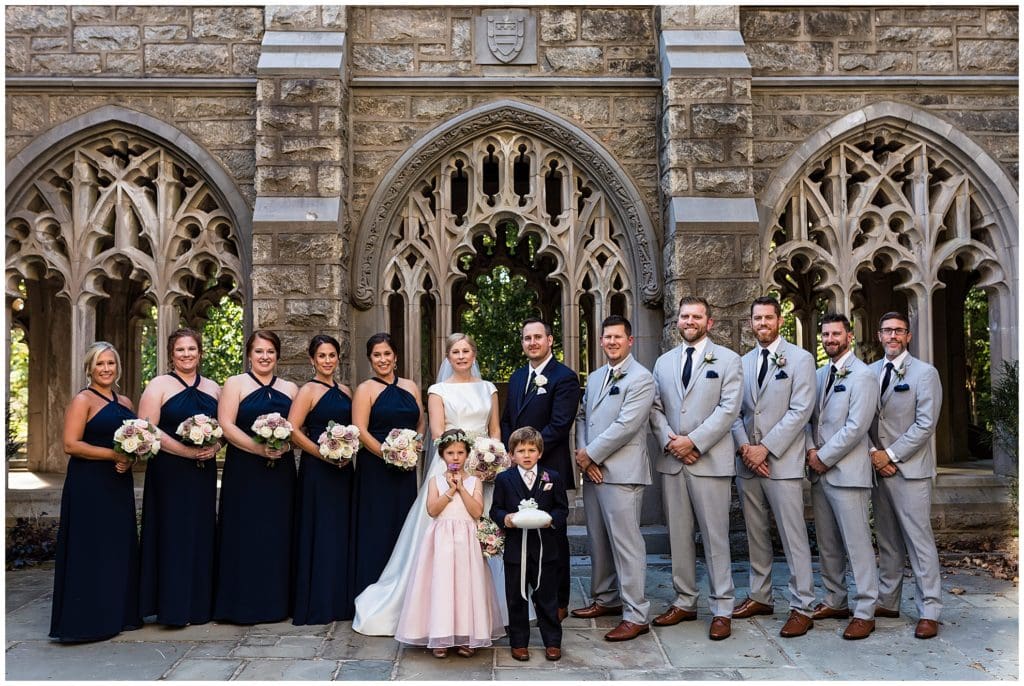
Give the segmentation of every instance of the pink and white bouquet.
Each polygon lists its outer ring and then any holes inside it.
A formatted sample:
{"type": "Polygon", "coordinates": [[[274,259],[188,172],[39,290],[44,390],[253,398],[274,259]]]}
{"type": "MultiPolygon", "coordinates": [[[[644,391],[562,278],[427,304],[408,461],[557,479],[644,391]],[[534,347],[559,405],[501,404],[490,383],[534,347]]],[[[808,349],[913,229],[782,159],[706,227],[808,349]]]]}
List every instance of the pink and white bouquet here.
{"type": "MultiPolygon", "coordinates": [[[[204,414],[197,414],[181,422],[177,428],[176,432],[182,443],[202,448],[216,444],[223,435],[223,431],[216,420],[204,414]]],[[[205,468],[205,460],[195,460],[197,468],[205,468]]]]}
{"type": "Polygon", "coordinates": [[[501,556],[504,550],[505,540],[505,533],[497,524],[487,517],[481,517],[477,523],[477,540],[479,541],[484,558],[488,558],[501,556]]]}
{"type": "Polygon", "coordinates": [[[415,469],[422,449],[422,437],[411,429],[397,429],[392,429],[381,446],[382,458],[384,462],[401,469],[408,470],[415,469]]]}
{"type": "MultiPolygon", "coordinates": [[[[253,438],[255,442],[268,445],[273,450],[280,450],[288,443],[293,429],[292,425],[278,412],[258,416],[251,427],[254,434],[253,438]]],[[[278,458],[269,458],[266,463],[266,467],[275,467],[278,458]]]]}
{"type": "Polygon", "coordinates": [[[359,429],[353,425],[344,425],[337,423],[332,420],[318,438],[319,453],[325,459],[337,463],[339,468],[347,465],[352,459],[359,447],[359,429]]]}
{"type": "Polygon", "coordinates": [[[148,421],[144,419],[128,419],[114,432],[114,451],[129,456],[134,460],[139,459],[146,459],[160,451],[160,443],[158,430],[148,421]]]}
{"type": "Polygon", "coordinates": [[[509,468],[512,464],[511,459],[503,443],[499,440],[482,436],[475,439],[466,462],[465,468],[468,473],[477,477],[483,482],[493,482],[497,474],[509,468]]]}

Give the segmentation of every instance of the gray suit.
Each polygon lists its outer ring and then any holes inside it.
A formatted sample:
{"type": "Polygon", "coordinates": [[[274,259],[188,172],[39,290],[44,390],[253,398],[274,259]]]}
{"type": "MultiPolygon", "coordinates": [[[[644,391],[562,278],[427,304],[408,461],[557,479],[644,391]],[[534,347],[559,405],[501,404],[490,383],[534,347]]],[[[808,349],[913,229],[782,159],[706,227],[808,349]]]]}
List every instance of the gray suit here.
{"type": "MultiPolygon", "coordinates": [[[[932,481],[936,474],[936,462],[931,443],[942,404],[942,390],[938,373],[932,365],[908,355],[904,360],[902,378],[893,372],[887,390],[881,397],[869,434],[874,448],[891,450],[898,472],[890,477],[878,477],[872,494],[879,555],[879,606],[898,611],[901,599],[904,561],[908,553],[917,588],[915,600],[920,619],[938,620],[941,609],[940,566],[930,520],[932,481]]],[[[877,381],[881,378],[886,360],[882,358],[869,367],[877,381]]]]}
{"type": "Polygon", "coordinates": [[[805,472],[805,428],[811,417],[816,399],[814,358],[803,349],[781,339],[775,357],[769,357],[769,364],[762,387],[757,382],[761,350],[759,345],[742,357],[744,383],[741,412],[733,426],[732,433],[737,448],[745,444],[762,445],[768,449],[769,478],[755,476],[736,454],[736,483],[743,509],[750,560],[750,598],[765,605],[773,605],[771,581],[773,554],[770,533],[770,513],[774,516],[790,571],[789,589],[792,609],[808,616],[812,614],[815,600],[809,543],[803,505],[803,487],[805,472]],[[785,360],[785,366],[778,367],[774,360],[785,360]]]}
{"type": "Polygon", "coordinates": [[[654,393],[654,383],[650,372],[630,355],[618,367],[623,376],[618,381],[605,383],[610,368],[607,364],[592,372],[588,380],[576,422],[576,448],[585,447],[590,458],[600,467],[604,482],[596,484],[585,477],[583,491],[585,514],[592,559],[591,598],[600,605],[611,607],[623,605],[623,619],[638,624],[649,623],[650,602],[645,598],[646,550],[640,530],[640,519],[643,491],[651,482],[646,426],[654,393]]]}
{"type": "Polygon", "coordinates": [[[854,617],[872,621],[878,594],[878,581],[868,518],[868,506],[873,472],[868,453],[869,444],[868,433],[880,395],[878,382],[864,363],[851,353],[844,364],[845,376],[838,375],[831,390],[826,394],[830,363],[817,370],[817,397],[808,437],[808,448],[817,447],[819,459],[830,469],[823,475],[808,469],[812,485],[812,497],[822,579],[825,589],[824,604],[835,609],[848,608],[845,578],[844,547],[852,569],[856,586],[854,617]]]}
{"type": "Polygon", "coordinates": [[[650,423],[660,446],[667,446],[670,433],[688,436],[700,452],[698,460],[689,466],[665,450],[656,458],[655,467],[662,474],[664,507],[669,529],[675,598],[673,606],[695,612],[698,593],[696,577],[695,518],[701,532],[709,578],[709,607],[714,616],[731,617],[735,597],[729,545],[729,517],[732,478],[735,474],[735,450],[731,428],[740,410],[743,383],[740,359],[737,354],[708,340],[702,360],[694,359],[692,376],[686,389],[681,386],[686,344],[679,346],[657,358],[654,370],[656,392],[650,423]]]}

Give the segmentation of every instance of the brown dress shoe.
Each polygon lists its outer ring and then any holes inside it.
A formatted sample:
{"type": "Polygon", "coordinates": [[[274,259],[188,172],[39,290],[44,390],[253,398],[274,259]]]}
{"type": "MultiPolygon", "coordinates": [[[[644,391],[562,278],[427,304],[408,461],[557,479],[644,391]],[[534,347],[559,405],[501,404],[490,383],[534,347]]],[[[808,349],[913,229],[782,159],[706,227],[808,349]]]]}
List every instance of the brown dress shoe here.
{"type": "Polygon", "coordinates": [[[722,640],[731,636],[731,618],[722,616],[717,616],[712,619],[709,631],[709,638],[712,640],[722,640]]]}
{"type": "Polygon", "coordinates": [[[569,612],[567,607],[559,607],[557,610],[557,619],[559,623],[563,622],[568,616],[569,612]]]}
{"type": "Polygon", "coordinates": [[[668,610],[654,619],[652,623],[656,626],[662,627],[675,625],[683,621],[691,621],[697,619],[697,612],[687,610],[674,606],[670,606],[668,610]]]}
{"type": "Polygon", "coordinates": [[[733,611],[732,618],[740,619],[747,618],[757,615],[770,615],[774,614],[774,607],[770,605],[764,604],[754,600],[751,598],[747,598],[733,611]]]}
{"type": "Polygon", "coordinates": [[[788,638],[800,636],[806,634],[813,626],[813,620],[809,617],[795,610],[791,610],[789,617],[779,633],[781,637],[788,638]]]}
{"type": "Polygon", "coordinates": [[[617,615],[622,613],[622,606],[603,606],[595,602],[584,608],[572,610],[570,614],[574,617],[587,619],[599,617],[607,615],[617,615]]]}
{"type": "Polygon", "coordinates": [[[545,658],[550,661],[557,661],[561,659],[561,651],[560,647],[550,646],[545,648],[545,658]]]}
{"type": "Polygon", "coordinates": [[[853,618],[848,625],[843,634],[843,638],[849,640],[859,640],[867,637],[875,630],[875,624],[874,620],[866,620],[858,618],[853,618]]]}
{"type": "Polygon", "coordinates": [[[899,618],[900,614],[899,610],[893,610],[887,609],[881,606],[876,606],[874,613],[874,617],[889,618],[899,618]]]}
{"type": "Polygon", "coordinates": [[[812,616],[813,620],[830,619],[848,619],[852,614],[848,608],[840,609],[831,608],[823,603],[819,603],[814,609],[812,616]]]}
{"type": "Polygon", "coordinates": [[[511,654],[513,658],[518,661],[528,661],[530,657],[528,648],[511,648],[511,654]]]}
{"type": "Polygon", "coordinates": [[[634,639],[643,634],[649,633],[650,629],[648,624],[638,624],[623,620],[620,624],[609,632],[604,636],[605,640],[612,641],[625,641],[634,639]]]}
{"type": "Polygon", "coordinates": [[[920,619],[917,624],[914,635],[919,639],[929,639],[938,635],[938,623],[936,620],[924,619],[920,619]]]}

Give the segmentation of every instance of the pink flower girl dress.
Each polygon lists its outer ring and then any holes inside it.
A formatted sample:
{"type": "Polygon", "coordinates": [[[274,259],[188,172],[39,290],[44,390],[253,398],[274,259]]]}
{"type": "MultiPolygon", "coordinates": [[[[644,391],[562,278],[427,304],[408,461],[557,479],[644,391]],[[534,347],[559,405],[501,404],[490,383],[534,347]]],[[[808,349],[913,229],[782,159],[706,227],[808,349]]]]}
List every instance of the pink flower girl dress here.
{"type": "MultiPolygon", "coordinates": [[[[410,583],[407,587],[395,638],[403,643],[431,648],[466,646],[473,648],[490,646],[493,640],[504,635],[496,593],[489,568],[485,562],[476,536],[477,522],[466,509],[461,497],[457,495],[430,523],[422,540],[414,562],[410,583]]],[[[482,486],[476,477],[465,476],[466,490],[473,493],[482,486]]],[[[444,493],[449,488],[442,472],[434,477],[438,493],[444,493]]]]}

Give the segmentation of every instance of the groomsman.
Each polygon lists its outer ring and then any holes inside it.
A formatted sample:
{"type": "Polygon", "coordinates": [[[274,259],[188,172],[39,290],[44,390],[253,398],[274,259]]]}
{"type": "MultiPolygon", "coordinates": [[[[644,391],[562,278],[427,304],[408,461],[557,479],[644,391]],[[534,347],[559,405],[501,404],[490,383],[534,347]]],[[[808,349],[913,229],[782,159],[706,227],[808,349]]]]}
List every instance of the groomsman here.
{"type": "Polygon", "coordinates": [[[842,637],[852,641],[865,638],[875,629],[874,610],[878,595],[878,581],[868,519],[868,507],[872,478],[868,433],[879,399],[879,387],[875,377],[864,363],[853,354],[850,347],[854,337],[851,324],[844,314],[828,314],[821,319],[821,343],[831,362],[817,371],[817,399],[811,421],[806,454],[812,488],[812,497],[822,579],[825,590],[824,601],[815,608],[813,619],[850,618],[845,580],[844,546],[856,585],[853,616],[842,637]]]}
{"type": "MultiPolygon", "coordinates": [[[[502,440],[507,446],[512,433],[517,429],[529,426],[540,431],[545,448],[539,464],[544,468],[557,471],[566,490],[575,488],[573,465],[569,439],[570,431],[575,420],[581,392],[578,374],[552,356],[553,336],[551,327],[541,319],[531,318],[524,322],[521,331],[521,343],[529,363],[516,370],[510,378],[505,406],[501,421],[502,440]]],[[[561,622],[567,616],[570,591],[570,553],[567,532],[564,527],[556,531],[559,548],[557,607],[558,618],[561,622]]]]}
{"type": "Polygon", "coordinates": [[[710,591],[709,604],[713,617],[709,632],[709,639],[720,640],[730,636],[735,591],[732,576],[729,542],[729,518],[732,478],[735,474],[735,450],[731,430],[739,412],[743,385],[740,358],[736,353],[711,341],[707,334],[714,324],[708,302],[701,297],[683,297],[680,302],[677,324],[684,343],[659,357],[654,368],[656,391],[651,416],[652,429],[664,452],[656,459],[656,470],[662,474],[664,506],[670,537],[673,585],[676,597],[669,609],[653,620],[656,626],[668,626],[695,619],[697,602],[695,526],[699,525],[708,570],[710,591]]]}
{"type": "Polygon", "coordinates": [[[622,622],[604,636],[608,641],[626,641],[649,632],[650,602],[645,598],[646,548],[639,529],[643,491],[651,481],[646,428],[654,395],[654,382],[650,372],[632,357],[631,350],[634,341],[629,320],[614,314],[602,322],[601,346],[608,362],[590,374],[576,424],[576,460],[584,474],[583,492],[586,522],[592,557],[591,606],[571,611],[573,616],[583,618],[622,614],[622,622]]]}
{"type": "Polygon", "coordinates": [[[813,625],[814,591],[810,552],[803,503],[805,429],[813,411],[815,399],[815,362],[810,353],[780,337],[781,305],[773,296],[761,296],[751,304],[751,327],[759,344],[743,357],[743,389],[741,410],[732,430],[737,452],[736,483],[743,509],[750,560],[750,596],[733,611],[734,619],[773,614],[772,583],[773,550],[770,533],[770,519],[774,515],[789,569],[790,615],[780,632],[781,637],[803,636],[813,625]]]}
{"type": "Polygon", "coordinates": [[[877,334],[886,356],[869,367],[880,387],[880,402],[869,433],[872,446],[870,458],[878,477],[872,493],[879,557],[879,597],[874,616],[898,617],[902,590],[904,561],[908,553],[916,584],[916,604],[919,618],[914,636],[923,640],[937,636],[941,607],[940,566],[930,520],[932,481],[936,475],[936,462],[931,443],[942,402],[942,391],[938,373],[933,366],[910,355],[907,348],[912,338],[907,315],[891,311],[881,317],[877,334]]]}

